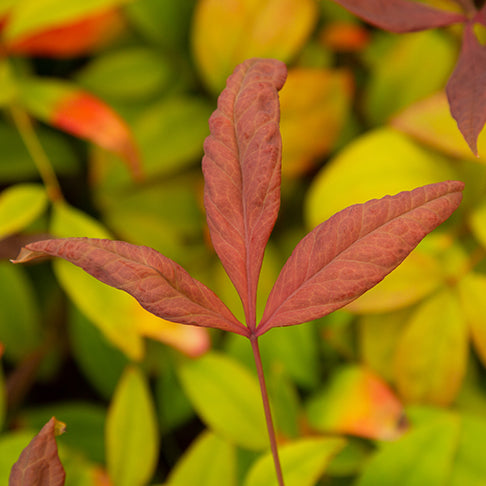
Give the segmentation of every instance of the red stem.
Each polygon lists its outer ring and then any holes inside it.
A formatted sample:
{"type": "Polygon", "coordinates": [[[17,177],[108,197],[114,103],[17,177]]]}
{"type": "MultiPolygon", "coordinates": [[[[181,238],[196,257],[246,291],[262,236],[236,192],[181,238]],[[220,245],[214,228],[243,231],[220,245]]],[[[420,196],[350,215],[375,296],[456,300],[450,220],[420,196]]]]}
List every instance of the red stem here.
{"type": "Polygon", "coordinates": [[[281,467],[279,457],[276,437],[271,412],[269,399],[266,385],[258,342],[258,336],[253,334],[249,337],[251,344],[257,371],[263,403],[270,445],[279,486],[285,486],[281,467]]]}

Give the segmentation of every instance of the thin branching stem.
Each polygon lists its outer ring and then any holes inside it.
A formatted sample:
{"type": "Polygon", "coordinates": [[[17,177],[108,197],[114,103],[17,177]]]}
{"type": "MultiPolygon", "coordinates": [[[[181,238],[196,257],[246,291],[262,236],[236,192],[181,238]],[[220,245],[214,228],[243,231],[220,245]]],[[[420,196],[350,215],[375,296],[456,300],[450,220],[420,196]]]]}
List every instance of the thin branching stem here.
{"type": "Polygon", "coordinates": [[[271,412],[269,399],[266,385],[258,342],[258,337],[252,334],[249,339],[251,343],[258,376],[263,403],[265,416],[270,443],[271,450],[279,486],[285,486],[279,457],[276,436],[271,412]]]}
{"type": "Polygon", "coordinates": [[[31,157],[37,168],[46,188],[47,195],[52,202],[61,201],[64,199],[55,173],[48,157],[42,146],[33,126],[32,121],[28,114],[21,108],[15,105],[10,105],[10,113],[14,123],[31,157]]]}

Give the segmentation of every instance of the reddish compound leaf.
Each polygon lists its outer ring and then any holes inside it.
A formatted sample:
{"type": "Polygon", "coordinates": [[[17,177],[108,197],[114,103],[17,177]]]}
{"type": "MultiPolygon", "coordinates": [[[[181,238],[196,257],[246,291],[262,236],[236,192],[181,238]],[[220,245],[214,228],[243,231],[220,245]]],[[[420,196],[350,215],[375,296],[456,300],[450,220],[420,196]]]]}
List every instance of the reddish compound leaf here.
{"type": "Polygon", "coordinates": [[[465,16],[460,14],[439,10],[424,4],[408,0],[333,0],[354,14],[366,21],[380,28],[397,33],[410,32],[439,27],[465,21],[465,16]]]}
{"type": "Polygon", "coordinates": [[[486,46],[481,44],[476,37],[473,29],[475,20],[486,26],[486,7],[471,21],[465,26],[461,51],[456,67],[448,82],[446,90],[451,112],[460,130],[473,153],[477,156],[477,139],[486,121],[486,46]]]}
{"type": "Polygon", "coordinates": [[[449,217],[458,206],[462,198],[463,183],[458,181],[447,181],[417,188],[413,190],[351,206],[339,212],[310,232],[297,246],[283,268],[270,294],[257,334],[261,335],[272,327],[294,325],[321,317],[344,306],[375,285],[403,261],[408,254],[427,234],[449,217]]]}
{"type": "Polygon", "coordinates": [[[63,486],[65,483],[65,471],[59,459],[55,436],[64,433],[65,429],[65,424],[52,417],[48,422],[21,453],[19,458],[12,468],[9,479],[9,486],[63,486]]]}
{"type": "Polygon", "coordinates": [[[111,286],[125,291],[134,297],[145,309],[159,317],[177,323],[216,328],[231,331],[243,335],[248,335],[248,329],[239,322],[230,311],[212,291],[200,282],[194,279],[179,265],[151,248],[133,245],[125,242],[102,239],[82,238],[68,238],[39,241],[32,243],[23,248],[14,263],[22,263],[47,255],[60,257],[80,267],[85,271],[99,280],[111,286]]]}
{"type": "Polygon", "coordinates": [[[278,91],[283,86],[286,76],[286,67],[282,62],[271,59],[250,59],[237,66],[233,74],[228,78],[227,85],[218,99],[218,107],[209,120],[211,133],[204,143],[205,156],[202,163],[205,180],[205,204],[211,237],[216,251],[239,294],[245,310],[248,326],[255,328],[255,307],[257,283],[265,247],[277,217],[280,201],[280,179],[281,139],[279,129],[279,114],[278,91]]]}

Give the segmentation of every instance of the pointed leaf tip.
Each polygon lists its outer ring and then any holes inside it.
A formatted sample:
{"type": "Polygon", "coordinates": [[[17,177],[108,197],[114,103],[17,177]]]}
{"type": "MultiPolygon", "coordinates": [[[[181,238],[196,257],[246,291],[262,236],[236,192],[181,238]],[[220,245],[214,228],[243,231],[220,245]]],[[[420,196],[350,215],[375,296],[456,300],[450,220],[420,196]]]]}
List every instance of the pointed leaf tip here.
{"type": "Polygon", "coordinates": [[[402,262],[405,258],[426,235],[449,217],[461,202],[464,183],[457,181],[447,181],[417,188],[413,190],[351,206],[339,212],[310,232],[297,246],[283,268],[269,296],[261,323],[258,327],[258,336],[273,327],[293,325],[319,318],[346,305],[374,286],[402,262]]]}
{"type": "Polygon", "coordinates": [[[32,243],[23,248],[14,263],[23,263],[45,256],[60,257],[76,265],[105,284],[123,290],[134,297],[142,307],[158,317],[177,323],[216,328],[230,331],[243,335],[248,335],[248,329],[239,322],[221,300],[206,286],[192,277],[178,264],[149,247],[133,245],[126,242],[91,238],[67,238],[40,241],[32,243]]]}
{"type": "Polygon", "coordinates": [[[64,433],[65,429],[65,424],[52,417],[49,421],[33,439],[20,455],[19,458],[12,468],[9,479],[9,486],[63,486],[65,483],[65,471],[59,459],[55,436],[64,433]]]}
{"type": "Polygon", "coordinates": [[[204,146],[205,154],[202,164],[205,181],[204,199],[209,229],[214,247],[241,298],[247,317],[252,314],[251,309],[255,304],[257,284],[265,247],[278,215],[280,200],[281,140],[279,129],[279,107],[278,92],[285,82],[287,71],[284,63],[273,59],[255,59],[247,60],[235,68],[218,100],[218,107],[209,120],[211,134],[206,140],[204,146]]]}

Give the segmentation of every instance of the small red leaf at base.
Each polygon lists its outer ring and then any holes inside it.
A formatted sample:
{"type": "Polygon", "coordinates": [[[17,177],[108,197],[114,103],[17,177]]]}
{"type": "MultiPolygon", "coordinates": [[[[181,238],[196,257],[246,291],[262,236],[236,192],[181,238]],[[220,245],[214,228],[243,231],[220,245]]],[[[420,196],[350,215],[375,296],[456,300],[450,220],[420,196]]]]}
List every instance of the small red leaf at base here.
{"type": "Polygon", "coordinates": [[[52,417],[49,421],[22,452],[19,458],[12,468],[9,479],[9,486],[63,486],[65,482],[65,472],[58,456],[57,445],[54,436],[62,434],[65,430],[65,424],[52,417]]]}

